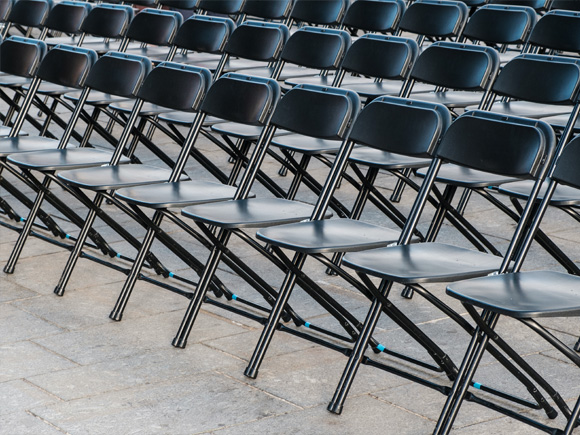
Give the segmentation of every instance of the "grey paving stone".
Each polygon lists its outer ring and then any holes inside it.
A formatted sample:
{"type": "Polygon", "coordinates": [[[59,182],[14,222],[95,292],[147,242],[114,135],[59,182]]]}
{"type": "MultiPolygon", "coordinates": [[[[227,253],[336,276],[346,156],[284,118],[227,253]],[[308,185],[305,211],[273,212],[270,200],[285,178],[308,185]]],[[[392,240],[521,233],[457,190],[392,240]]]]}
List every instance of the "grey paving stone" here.
{"type": "Polygon", "coordinates": [[[149,386],[145,385],[133,389],[120,391],[33,409],[33,413],[68,432],[75,435],[88,434],[92,435],[118,433],[163,434],[190,434],[217,429],[221,427],[257,420],[295,410],[295,406],[226,377],[213,374],[192,376],[149,386]]]}
{"type": "Polygon", "coordinates": [[[0,344],[15,342],[39,337],[50,336],[64,331],[57,326],[46,321],[9,304],[0,304],[0,328],[3,332],[0,336],[0,344]]]}
{"type": "Polygon", "coordinates": [[[54,426],[31,414],[23,411],[4,415],[0,415],[0,434],[5,435],[61,435],[65,433],[54,426]]]}
{"type": "Polygon", "coordinates": [[[36,406],[47,405],[58,401],[59,399],[43,390],[36,387],[28,382],[19,379],[14,381],[0,382],[0,401],[2,404],[0,407],[0,416],[16,412],[36,406]]]}

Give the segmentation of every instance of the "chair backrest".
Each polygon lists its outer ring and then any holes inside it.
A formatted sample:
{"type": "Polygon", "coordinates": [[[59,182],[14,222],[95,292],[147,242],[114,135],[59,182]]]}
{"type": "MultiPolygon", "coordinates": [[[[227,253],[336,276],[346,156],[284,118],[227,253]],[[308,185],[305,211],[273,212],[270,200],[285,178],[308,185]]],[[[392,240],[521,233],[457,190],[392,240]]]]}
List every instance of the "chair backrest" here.
{"type": "Polygon", "coordinates": [[[77,34],[81,33],[81,27],[82,23],[90,11],[92,7],[91,3],[65,0],[55,5],[51,10],[44,24],[44,27],[49,30],[67,33],[68,34],[77,34]]]}
{"type": "Polygon", "coordinates": [[[81,29],[84,33],[101,37],[114,39],[122,37],[125,33],[134,15],[132,7],[124,5],[100,4],[94,6],[83,22],[81,29]]]}
{"type": "Polygon", "coordinates": [[[548,12],[539,20],[531,34],[529,40],[530,44],[537,46],[559,51],[570,51],[580,53],[580,12],[576,12],[559,10],[554,10],[548,12]]]}
{"type": "Polygon", "coordinates": [[[467,23],[462,35],[474,42],[478,41],[495,44],[520,44],[525,43],[537,20],[537,14],[533,8],[522,6],[486,5],[477,9],[473,14],[467,23]]]}
{"type": "Polygon", "coordinates": [[[230,18],[215,17],[200,15],[193,15],[185,21],[179,29],[172,43],[179,48],[198,52],[213,53],[222,53],[228,40],[235,28],[234,22],[230,18]]]}
{"type": "Polygon", "coordinates": [[[407,78],[410,71],[418,55],[419,50],[416,42],[412,39],[392,36],[372,34],[365,34],[356,40],[349,49],[342,64],[342,69],[347,72],[356,73],[377,78],[402,80],[407,78]]]}
{"type": "Polygon", "coordinates": [[[289,17],[293,4],[293,0],[246,0],[242,8],[241,13],[252,18],[261,18],[265,20],[278,20],[276,21],[284,20],[289,17]]]}
{"type": "Polygon", "coordinates": [[[82,48],[63,45],[57,45],[46,54],[39,67],[35,75],[42,80],[68,87],[78,88],[82,87],[93,65],[97,59],[97,54],[92,50],[82,48]]]}
{"type": "Polygon", "coordinates": [[[189,10],[193,10],[197,8],[200,0],[158,0],[159,5],[171,7],[179,9],[189,10]]]}
{"type": "Polygon", "coordinates": [[[578,166],[580,163],[580,136],[577,136],[569,142],[563,149],[562,153],[556,163],[554,170],[551,175],[551,178],[554,179],[560,183],[568,185],[573,187],[580,188],[580,171],[578,171],[578,166]]]}
{"type": "Polygon", "coordinates": [[[295,0],[294,6],[290,15],[293,21],[299,23],[306,23],[314,25],[322,25],[337,26],[342,22],[348,6],[348,0],[295,0]]]}
{"type": "Polygon", "coordinates": [[[230,55],[246,59],[269,62],[276,61],[279,57],[285,44],[289,37],[289,30],[284,24],[270,23],[251,21],[246,21],[236,28],[231,35],[225,47],[224,51],[230,55]]]}
{"type": "Polygon", "coordinates": [[[14,1],[12,0],[0,0],[0,22],[5,22],[7,19],[9,15],[13,5],[14,1]]]}
{"type": "Polygon", "coordinates": [[[141,85],[151,69],[151,61],[145,57],[115,52],[108,52],[95,63],[86,80],[84,85],[96,90],[118,96],[131,97],[135,97],[141,85]]]}
{"type": "Polygon", "coordinates": [[[531,7],[537,11],[541,11],[545,10],[549,7],[552,0],[490,0],[491,4],[517,5],[522,6],[526,6],[531,7]]]}
{"type": "Polygon", "coordinates": [[[387,0],[383,1],[371,0],[355,0],[349,7],[343,21],[343,25],[348,28],[352,28],[368,32],[379,32],[383,33],[388,32],[392,33],[397,30],[400,20],[404,13],[405,9],[405,3],[401,0],[387,0]]]}
{"type": "Polygon", "coordinates": [[[410,75],[413,80],[453,89],[464,90],[487,90],[496,76],[499,69],[500,62],[498,52],[491,47],[450,42],[437,42],[427,47],[416,60],[410,75]]]}
{"type": "Polygon", "coordinates": [[[295,133],[317,138],[343,140],[349,131],[361,107],[360,99],[355,92],[345,89],[336,88],[305,84],[300,84],[288,91],[278,105],[272,117],[271,124],[295,133]]]}
{"type": "Polygon", "coordinates": [[[492,91],[498,95],[528,101],[540,103],[574,105],[578,99],[580,90],[580,59],[530,54],[525,54],[515,58],[504,66],[492,87],[492,91]]]}
{"type": "Polygon", "coordinates": [[[158,46],[165,46],[170,45],[183,21],[183,17],[179,12],[148,8],[138,13],[132,20],[126,33],[126,38],[135,41],[158,46]]]}
{"type": "Polygon", "coordinates": [[[34,76],[38,66],[44,57],[47,51],[47,47],[45,43],[38,40],[16,36],[12,36],[1,43],[0,48],[0,71],[9,74],[29,78],[34,76]]]}
{"type": "Polygon", "coordinates": [[[416,157],[431,157],[434,152],[441,136],[447,129],[451,122],[451,116],[449,111],[444,105],[388,96],[384,96],[375,99],[370,103],[366,105],[359,115],[352,129],[349,138],[355,142],[384,151],[416,157]]]}
{"type": "Polygon", "coordinates": [[[445,38],[459,37],[467,21],[469,10],[467,6],[461,2],[442,0],[417,0],[408,7],[401,20],[399,26],[401,30],[419,35],[420,38],[428,37],[445,38]]]}
{"type": "Polygon", "coordinates": [[[532,179],[544,176],[552,157],[555,146],[555,135],[553,130],[546,122],[524,118],[507,116],[490,112],[475,110],[466,113],[457,118],[451,125],[444,136],[436,151],[436,156],[440,159],[473,169],[501,175],[526,179],[532,179]]]}
{"type": "Polygon", "coordinates": [[[252,125],[263,125],[269,119],[272,109],[279,99],[280,91],[278,84],[272,79],[256,77],[233,73],[226,73],[213,83],[208,91],[200,109],[204,113],[229,121],[252,125]]]}
{"type": "Polygon", "coordinates": [[[281,54],[281,58],[286,62],[316,69],[336,69],[338,68],[350,45],[350,35],[345,31],[334,29],[326,29],[314,27],[302,27],[294,33],[288,40],[281,54]]]}
{"type": "Polygon", "coordinates": [[[240,14],[245,1],[246,0],[201,0],[198,5],[198,9],[207,12],[218,14],[236,16],[240,14]]]}
{"type": "Polygon", "coordinates": [[[138,92],[137,97],[148,102],[176,110],[193,112],[198,110],[205,94],[211,83],[211,75],[210,71],[204,68],[169,62],[162,62],[149,73],[140,87],[138,92]]]}
{"type": "Polygon", "coordinates": [[[551,10],[563,10],[580,11],[580,3],[576,0],[553,0],[553,1],[550,7],[551,10]]]}
{"type": "Polygon", "coordinates": [[[51,8],[52,2],[47,0],[19,0],[13,4],[7,20],[12,23],[30,27],[39,27],[44,24],[44,22],[48,16],[51,8]]]}

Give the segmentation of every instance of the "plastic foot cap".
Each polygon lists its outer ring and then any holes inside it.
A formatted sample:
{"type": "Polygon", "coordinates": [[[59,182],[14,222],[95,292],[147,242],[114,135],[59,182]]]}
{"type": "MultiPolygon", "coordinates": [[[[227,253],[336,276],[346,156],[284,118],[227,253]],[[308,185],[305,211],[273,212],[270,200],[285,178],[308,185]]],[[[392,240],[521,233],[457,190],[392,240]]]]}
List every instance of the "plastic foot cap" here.
{"type": "Polygon", "coordinates": [[[176,347],[177,348],[185,348],[186,346],[186,340],[182,340],[177,338],[174,338],[173,342],[172,340],[172,346],[176,347]]]}
{"type": "Polygon", "coordinates": [[[110,313],[109,318],[112,320],[117,321],[121,321],[124,314],[117,312],[114,311],[110,313]]]}
{"type": "Polygon", "coordinates": [[[412,289],[406,288],[401,292],[401,296],[404,298],[408,299],[412,299],[414,293],[412,289]]]}
{"type": "Polygon", "coordinates": [[[256,379],[258,375],[258,369],[256,368],[252,368],[248,367],[244,372],[244,375],[249,378],[254,379],[256,379]]]}
{"type": "Polygon", "coordinates": [[[58,286],[54,289],[54,293],[58,296],[63,296],[64,292],[64,289],[58,286]]]}
{"type": "Polygon", "coordinates": [[[3,270],[4,272],[4,273],[8,274],[12,274],[14,271],[14,267],[11,267],[5,266],[3,270]]]}
{"type": "Polygon", "coordinates": [[[343,409],[343,405],[339,405],[332,402],[328,405],[327,410],[335,414],[339,415],[341,414],[343,409]]]}

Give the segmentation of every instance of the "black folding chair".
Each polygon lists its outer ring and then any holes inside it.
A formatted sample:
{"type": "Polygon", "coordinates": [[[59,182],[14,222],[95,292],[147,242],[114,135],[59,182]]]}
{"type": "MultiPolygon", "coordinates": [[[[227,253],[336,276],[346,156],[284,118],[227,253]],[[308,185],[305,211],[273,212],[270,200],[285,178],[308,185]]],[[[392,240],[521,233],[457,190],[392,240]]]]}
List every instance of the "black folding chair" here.
{"type": "MultiPolygon", "coordinates": [[[[23,36],[30,37],[34,29],[40,29],[47,18],[51,8],[51,1],[47,0],[19,0],[13,4],[5,21],[2,35],[3,39],[10,35],[11,29],[16,28],[20,30],[23,36]]],[[[46,32],[41,32],[41,39],[46,36],[46,32]]]]}
{"type": "MultiPolygon", "coordinates": [[[[508,265],[513,258],[522,234],[530,220],[535,197],[531,198],[512,237],[512,242],[502,257],[442,243],[409,243],[436,178],[437,173],[443,162],[452,162],[458,166],[506,177],[534,178],[538,180],[537,188],[545,176],[555,147],[555,136],[549,125],[532,120],[473,110],[457,118],[447,131],[437,149],[433,160],[397,245],[379,249],[347,254],[344,259],[344,265],[355,270],[374,298],[359,339],[355,345],[337,389],[328,409],[333,412],[340,413],[349,389],[361,362],[365,361],[364,354],[383,307],[393,305],[388,296],[394,282],[410,286],[472,335],[474,328],[443,302],[425,288],[424,284],[462,280],[468,277],[484,276],[498,269],[504,260],[508,265]],[[368,276],[378,277],[382,280],[377,287],[368,276]]],[[[523,384],[533,397],[531,402],[485,386],[481,389],[530,408],[544,409],[548,416],[553,416],[555,412],[535,386],[514,364],[521,367],[522,359],[517,355],[509,354],[512,364],[494,346],[492,355],[523,384]]],[[[504,406],[476,395],[473,400],[487,406],[509,412],[504,406]]],[[[525,368],[524,372],[530,374],[534,382],[551,392],[547,383],[536,373],[525,368]]],[[[508,347],[499,339],[495,344],[504,352],[508,347]]],[[[448,389],[441,389],[442,394],[447,394],[448,389]]]]}
{"type": "MultiPolygon", "coordinates": [[[[470,396],[468,389],[488,344],[499,339],[495,329],[502,315],[518,320],[544,339],[574,364],[580,367],[580,356],[540,324],[539,319],[553,317],[576,317],[580,315],[580,277],[553,271],[538,271],[522,272],[521,269],[534,237],[534,232],[538,227],[551,201],[557,202],[557,188],[564,187],[578,189],[580,185],[577,168],[580,161],[580,138],[577,137],[566,145],[551,174],[550,181],[546,188],[534,219],[512,265],[505,262],[495,275],[453,283],[447,287],[447,294],[460,301],[477,324],[477,329],[468,347],[459,372],[439,419],[434,433],[442,434],[450,431],[463,401],[470,396]]],[[[548,426],[540,421],[536,421],[530,416],[515,414],[508,415],[545,432],[570,434],[579,425],[580,397],[571,411],[563,400],[555,401],[568,422],[563,430],[548,426]]],[[[551,397],[560,397],[558,392],[551,397]]]]}

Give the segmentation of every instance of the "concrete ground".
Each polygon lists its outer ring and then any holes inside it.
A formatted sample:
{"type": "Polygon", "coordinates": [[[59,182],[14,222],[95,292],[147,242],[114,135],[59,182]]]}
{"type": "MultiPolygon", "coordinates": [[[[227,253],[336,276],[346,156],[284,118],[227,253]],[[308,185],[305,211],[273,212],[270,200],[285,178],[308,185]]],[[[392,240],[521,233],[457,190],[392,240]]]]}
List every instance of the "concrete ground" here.
{"type": "MultiPolygon", "coordinates": [[[[196,322],[185,350],[170,346],[189,300],[147,282],[139,281],[121,323],[108,318],[124,281],[125,274],[82,257],[62,298],[52,293],[68,257],[68,250],[33,236],[27,243],[14,274],[0,273],[0,433],[8,435],[41,434],[223,434],[426,434],[432,431],[446,397],[434,390],[370,366],[361,366],[341,416],[326,411],[347,360],[343,354],[284,332],[276,333],[257,380],[242,375],[262,329],[260,323],[206,303],[196,322]]],[[[502,318],[498,330],[572,405],[580,393],[580,371],[518,323],[502,318]]],[[[399,286],[392,291],[393,302],[459,364],[470,337],[460,327],[420,297],[402,299],[399,286]]],[[[534,429],[479,405],[465,402],[453,429],[460,435],[485,433],[534,434],[534,429]]],[[[304,270],[361,321],[371,303],[337,276],[326,275],[321,265],[309,260],[304,270]]],[[[482,199],[473,196],[465,216],[504,249],[514,225],[482,199]]],[[[543,228],[577,262],[580,256],[578,224],[560,212],[551,209],[543,228]]],[[[396,325],[383,315],[374,337],[388,348],[430,362],[429,356],[396,325]]],[[[528,398],[526,391],[493,359],[486,355],[475,379],[480,383],[528,398]]],[[[309,322],[340,332],[333,318],[299,288],[290,299],[295,310],[309,322]]],[[[231,248],[276,288],[284,276],[271,264],[236,239],[231,248]]],[[[0,214],[0,264],[6,263],[21,225],[0,214]]],[[[576,319],[552,319],[543,323],[570,347],[580,335],[580,322],[576,319]]],[[[451,385],[444,376],[383,354],[372,358],[394,367],[401,368],[444,385],[451,385]]],[[[261,298],[223,264],[217,274],[234,293],[262,304],[261,298]]],[[[153,249],[171,271],[194,282],[196,274],[158,243],[153,249]]],[[[204,263],[208,251],[168,221],[162,226],[204,263]]],[[[136,252],[99,220],[94,227],[120,252],[130,257],[136,252]]],[[[562,269],[538,247],[534,247],[524,268],[562,269]]],[[[205,139],[198,146],[214,161],[228,171],[227,158],[205,139]]],[[[142,228],[111,205],[104,206],[138,238],[143,236],[142,228]]],[[[467,246],[466,242],[446,224],[439,240],[467,246]]],[[[465,312],[459,303],[444,295],[443,285],[428,288],[465,317],[465,312]]],[[[393,228],[393,224],[370,206],[362,218],[393,228]]],[[[46,209],[73,237],[79,231],[48,205],[46,209]]],[[[278,164],[268,159],[263,169],[284,186],[289,179],[277,175],[278,164]]],[[[336,196],[351,205],[356,191],[344,182],[336,196]]],[[[394,179],[382,173],[377,183],[386,196],[393,190],[394,179]]],[[[175,157],[179,149],[158,133],[154,141],[175,157]]],[[[193,179],[212,179],[191,161],[187,171],[193,179]]],[[[522,413],[548,422],[540,411],[508,405],[522,413]]],[[[399,207],[407,212],[415,194],[408,188],[399,207]]],[[[160,280],[192,292],[195,287],[172,278],[160,280]]],[[[60,192],[82,217],[87,212],[73,199],[60,192]]],[[[311,172],[323,181],[325,168],[314,165],[311,172]]],[[[11,174],[5,177],[31,195],[11,174]]],[[[260,196],[269,195],[259,184],[253,189],[260,196]]],[[[298,199],[313,201],[313,195],[301,192],[298,199]]],[[[1,190],[2,198],[14,203],[7,190],[1,190]]],[[[154,163],[152,156],[143,152],[142,161],[154,163]]],[[[115,264],[126,268],[129,262],[112,259],[115,264]]],[[[429,222],[429,212],[421,224],[424,230],[429,222]]],[[[86,253],[105,258],[89,247],[86,253]]],[[[223,302],[230,306],[244,307],[238,302],[223,302]]],[[[561,415],[553,424],[563,427],[561,415]]],[[[14,205],[25,216],[25,207],[14,205]]]]}

